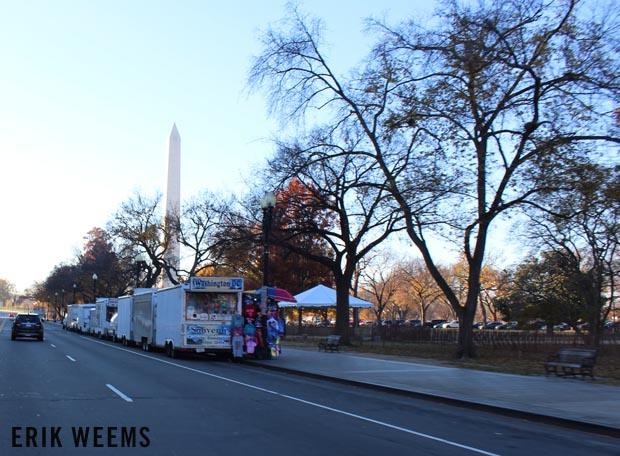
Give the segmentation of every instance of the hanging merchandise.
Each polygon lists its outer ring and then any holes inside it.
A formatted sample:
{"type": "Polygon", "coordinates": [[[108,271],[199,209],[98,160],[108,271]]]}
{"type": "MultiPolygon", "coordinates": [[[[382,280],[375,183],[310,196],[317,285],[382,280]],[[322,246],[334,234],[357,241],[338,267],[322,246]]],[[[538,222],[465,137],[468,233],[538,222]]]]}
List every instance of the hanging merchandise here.
{"type": "Polygon", "coordinates": [[[256,307],[253,298],[247,295],[244,297],[243,314],[244,320],[243,333],[246,353],[254,355],[257,344],[257,335],[256,337],[257,330],[255,325],[256,317],[256,307]]]}
{"type": "Polygon", "coordinates": [[[245,305],[243,312],[244,312],[244,317],[253,319],[256,315],[256,306],[252,303],[245,305]]]}
{"type": "Polygon", "coordinates": [[[264,337],[264,331],[265,327],[264,325],[266,318],[262,314],[262,312],[258,308],[257,313],[255,320],[256,334],[257,343],[260,348],[265,348],[264,337]]]}
{"type": "Polygon", "coordinates": [[[246,353],[254,355],[257,359],[268,359],[279,356],[281,352],[280,342],[284,335],[284,322],[279,316],[279,308],[276,301],[269,299],[264,312],[253,297],[249,295],[245,295],[243,301],[243,308],[242,313],[244,320],[243,333],[246,353]]]}
{"type": "Polygon", "coordinates": [[[246,322],[243,331],[245,338],[246,351],[250,354],[254,354],[257,343],[256,332],[256,328],[252,321],[248,318],[246,318],[246,322]]]}
{"type": "Polygon", "coordinates": [[[280,353],[280,332],[278,323],[276,319],[272,317],[267,320],[267,341],[270,352],[272,357],[277,357],[280,353]]]}
{"type": "Polygon", "coordinates": [[[231,342],[233,354],[234,358],[243,358],[244,332],[244,325],[245,321],[243,317],[236,312],[231,319],[231,324],[230,328],[231,332],[231,342]]]}

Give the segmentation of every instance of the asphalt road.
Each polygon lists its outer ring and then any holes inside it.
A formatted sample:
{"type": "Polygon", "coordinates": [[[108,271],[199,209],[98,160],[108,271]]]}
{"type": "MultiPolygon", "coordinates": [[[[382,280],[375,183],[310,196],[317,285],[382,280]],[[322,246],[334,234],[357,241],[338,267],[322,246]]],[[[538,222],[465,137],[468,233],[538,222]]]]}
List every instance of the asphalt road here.
{"type": "Polygon", "coordinates": [[[559,455],[620,455],[620,440],[547,426],[481,412],[448,406],[224,361],[198,358],[170,359],[159,353],[146,352],[93,338],[63,331],[57,323],[46,323],[46,341],[26,340],[10,341],[10,320],[0,320],[0,455],[21,455],[77,454],[84,455],[132,454],[157,455],[310,455],[559,455]]]}

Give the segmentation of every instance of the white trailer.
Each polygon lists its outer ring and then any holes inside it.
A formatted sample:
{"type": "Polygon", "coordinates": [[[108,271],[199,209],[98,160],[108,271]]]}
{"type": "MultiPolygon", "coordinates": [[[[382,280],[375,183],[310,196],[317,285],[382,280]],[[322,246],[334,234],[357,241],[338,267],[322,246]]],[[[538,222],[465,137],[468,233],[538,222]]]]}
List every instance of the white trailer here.
{"type": "Polygon", "coordinates": [[[179,285],[143,295],[135,295],[133,305],[133,340],[141,345],[144,350],[152,348],[164,349],[168,356],[173,357],[179,352],[227,354],[232,353],[230,330],[232,315],[236,312],[241,313],[243,286],[243,278],[219,277],[192,277],[189,284],[179,285]]]}
{"type": "Polygon", "coordinates": [[[65,318],[63,319],[62,326],[64,330],[75,330],[77,323],[78,313],[78,309],[77,304],[71,304],[67,306],[65,318]]]}
{"type": "Polygon", "coordinates": [[[131,322],[131,317],[133,302],[133,296],[124,296],[119,298],[118,299],[118,308],[116,317],[112,317],[110,330],[111,329],[113,340],[119,341],[126,346],[130,340],[131,322]]]}
{"type": "Polygon", "coordinates": [[[113,315],[117,312],[118,304],[118,298],[99,298],[96,302],[94,314],[91,314],[89,333],[101,338],[112,338],[112,335],[110,331],[110,322],[113,315]]]}
{"type": "Polygon", "coordinates": [[[95,329],[98,326],[97,321],[97,309],[96,305],[87,311],[87,318],[85,318],[81,332],[89,334],[95,334],[95,329]]]}
{"type": "Polygon", "coordinates": [[[75,325],[71,328],[74,330],[81,333],[88,332],[90,325],[90,310],[95,308],[96,305],[92,303],[86,303],[84,304],[78,304],[74,305],[76,308],[76,318],[75,325]]]}
{"type": "Polygon", "coordinates": [[[146,352],[150,346],[154,344],[154,309],[157,290],[151,290],[143,293],[135,294],[133,298],[130,323],[129,340],[133,343],[140,345],[146,352]]]}

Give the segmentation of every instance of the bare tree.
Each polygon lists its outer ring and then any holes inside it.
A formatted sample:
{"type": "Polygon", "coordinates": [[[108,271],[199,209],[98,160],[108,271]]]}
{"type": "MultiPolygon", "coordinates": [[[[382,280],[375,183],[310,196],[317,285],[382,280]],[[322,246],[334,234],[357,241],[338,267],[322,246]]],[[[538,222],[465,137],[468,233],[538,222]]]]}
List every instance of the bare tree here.
{"type": "Polygon", "coordinates": [[[368,300],[375,303],[374,311],[378,325],[384,319],[383,312],[390,312],[390,318],[395,318],[396,314],[400,318],[405,318],[405,306],[399,306],[396,300],[399,290],[402,285],[399,278],[396,262],[392,261],[392,256],[389,252],[384,252],[373,256],[369,263],[361,272],[360,283],[360,287],[364,297],[369,297],[368,300]]]}
{"type": "Polygon", "coordinates": [[[428,317],[432,308],[442,304],[442,298],[443,296],[441,291],[423,263],[420,259],[402,262],[398,267],[399,273],[403,286],[404,295],[414,304],[417,313],[423,324],[430,317],[428,317]]]}
{"type": "Polygon", "coordinates": [[[619,266],[620,256],[620,167],[611,168],[589,164],[576,166],[566,174],[572,185],[570,190],[561,191],[551,199],[551,210],[532,212],[530,222],[534,239],[538,240],[537,245],[567,258],[565,262],[574,266],[574,276],[578,278],[576,285],[584,311],[584,316],[589,324],[589,330],[593,336],[593,342],[597,344],[604,323],[614,307],[617,296],[616,286],[620,272],[619,266]]]}
{"type": "Polygon", "coordinates": [[[206,270],[219,267],[223,256],[222,244],[226,241],[220,236],[230,217],[231,200],[222,196],[204,191],[184,204],[181,214],[168,214],[166,224],[163,223],[160,207],[162,195],[146,196],[136,193],[121,205],[108,224],[108,230],[124,250],[135,256],[140,251],[148,256],[145,287],[153,287],[161,275],[165,273],[172,283],[177,284],[191,276],[199,274],[206,270]],[[166,253],[174,236],[181,245],[181,260],[178,267],[175,261],[169,261],[166,253]]]}
{"type": "Polygon", "coordinates": [[[355,156],[344,154],[334,159],[331,155],[330,131],[316,131],[308,138],[299,138],[291,145],[281,144],[277,156],[269,162],[269,174],[282,188],[294,181],[306,191],[289,192],[286,202],[286,211],[294,213],[296,217],[287,217],[287,224],[276,223],[277,229],[274,233],[275,241],[278,245],[325,266],[331,273],[335,281],[337,299],[336,312],[336,331],[347,340],[349,327],[349,297],[358,262],[392,234],[403,228],[399,214],[386,208],[387,194],[381,186],[370,187],[365,183],[373,181],[373,169],[368,167],[366,162],[355,160],[355,156]],[[320,239],[321,248],[310,250],[298,241],[309,236],[320,239]],[[304,140],[311,145],[308,149],[300,144],[304,140]],[[318,145],[316,141],[320,135],[325,135],[318,145]]]}
{"type": "Polygon", "coordinates": [[[333,73],[320,49],[321,22],[306,19],[293,9],[287,25],[264,34],[264,52],[255,60],[250,76],[251,82],[268,90],[273,110],[288,118],[301,118],[311,110],[318,109],[330,134],[330,156],[354,155],[358,161],[370,161],[384,176],[376,185],[383,181],[406,220],[408,236],[422,254],[426,266],[460,320],[458,357],[475,356],[472,325],[479,302],[481,272],[493,223],[513,210],[533,202],[533,196],[551,189],[549,176],[559,176],[578,154],[574,144],[588,143],[591,152],[610,143],[620,143],[616,127],[611,123],[613,109],[619,102],[618,7],[611,2],[605,14],[586,19],[586,2],[575,0],[559,1],[482,0],[475,6],[455,0],[445,0],[433,20],[420,25],[412,21],[393,27],[374,21],[369,26],[381,36],[365,67],[347,80],[333,73]],[[467,294],[462,300],[438,266],[430,239],[437,234],[460,248],[467,261],[467,294]]]}
{"type": "Polygon", "coordinates": [[[176,218],[177,234],[180,243],[186,253],[182,259],[180,268],[175,274],[186,279],[191,276],[200,274],[208,269],[214,270],[221,266],[223,262],[224,254],[220,244],[224,242],[221,236],[222,229],[229,219],[229,213],[233,204],[231,199],[209,192],[203,192],[184,205],[182,217],[176,218]]]}
{"type": "Polygon", "coordinates": [[[15,285],[6,279],[0,278],[0,305],[4,305],[8,301],[15,295],[16,291],[15,285]]]}
{"type": "Polygon", "coordinates": [[[161,194],[150,197],[136,193],[120,206],[120,208],[113,216],[107,225],[107,230],[122,247],[126,252],[143,252],[147,255],[149,268],[144,287],[154,287],[164,267],[164,253],[167,246],[161,243],[163,226],[160,207],[161,201],[161,194]]]}
{"type": "MultiPolygon", "coordinates": [[[[423,153],[435,153],[441,170],[452,174],[453,187],[440,208],[442,223],[433,227],[455,241],[460,238],[467,263],[467,294],[464,300],[458,297],[451,286],[434,266],[430,247],[423,237],[431,220],[424,214],[413,212],[407,195],[410,187],[406,180],[394,180],[394,195],[407,218],[409,236],[421,252],[428,267],[460,319],[459,356],[475,355],[472,327],[480,294],[482,267],[493,222],[517,207],[534,203],[534,196],[550,191],[551,176],[559,176],[579,156],[577,144],[588,143],[592,150],[611,142],[620,142],[618,136],[610,133],[611,102],[618,97],[617,22],[609,24],[584,21],[579,1],[520,2],[491,0],[473,8],[451,1],[437,14],[441,21],[435,30],[430,31],[411,23],[395,29],[377,24],[387,37],[375,50],[376,60],[367,73],[384,83],[383,97],[391,98],[389,123],[393,131],[420,135],[417,149],[407,156],[413,161],[423,153]]],[[[389,166],[393,161],[376,153],[378,160],[389,166]]]]}

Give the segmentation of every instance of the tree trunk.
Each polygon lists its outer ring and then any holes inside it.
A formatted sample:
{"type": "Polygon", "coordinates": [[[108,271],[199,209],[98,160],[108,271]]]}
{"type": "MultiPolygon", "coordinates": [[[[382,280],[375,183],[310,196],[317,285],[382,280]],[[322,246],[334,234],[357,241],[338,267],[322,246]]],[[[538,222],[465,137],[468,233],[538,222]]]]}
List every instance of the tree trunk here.
{"type": "Polygon", "coordinates": [[[461,314],[461,321],[459,325],[459,333],[457,355],[458,358],[475,358],[477,354],[473,338],[474,333],[473,324],[480,296],[480,280],[485,249],[486,239],[488,227],[488,223],[480,223],[479,230],[474,255],[469,259],[468,286],[466,301],[463,307],[457,306],[453,306],[456,312],[461,314]]]}
{"type": "Polygon", "coordinates": [[[462,309],[459,327],[458,346],[456,356],[459,358],[473,358],[477,356],[476,347],[475,348],[473,337],[474,333],[473,324],[478,300],[476,295],[469,293],[467,299],[466,305],[462,309]]]}
{"type": "Polygon", "coordinates": [[[349,324],[349,290],[350,280],[343,277],[336,278],[336,296],[337,300],[336,311],[336,326],[335,333],[341,336],[342,343],[346,344],[350,343],[349,324]]]}

